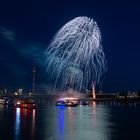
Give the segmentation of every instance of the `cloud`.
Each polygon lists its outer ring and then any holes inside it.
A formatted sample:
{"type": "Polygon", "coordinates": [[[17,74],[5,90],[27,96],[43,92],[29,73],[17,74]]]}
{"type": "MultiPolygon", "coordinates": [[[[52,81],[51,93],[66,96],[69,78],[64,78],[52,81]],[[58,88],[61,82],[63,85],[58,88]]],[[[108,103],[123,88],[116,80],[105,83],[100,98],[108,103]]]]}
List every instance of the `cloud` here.
{"type": "MultiPolygon", "coordinates": [[[[8,29],[8,28],[1,26],[0,27],[0,37],[6,41],[10,42],[12,46],[19,46],[15,48],[12,48],[15,50],[11,50],[15,52],[13,53],[17,55],[18,53],[18,57],[21,58],[31,61],[33,61],[39,65],[42,66],[44,65],[43,59],[43,55],[44,51],[42,48],[42,46],[40,46],[29,44],[23,45],[22,43],[18,42],[17,38],[16,40],[16,35],[14,31],[8,29]]],[[[9,48],[9,44],[8,46],[5,47],[9,48]]]]}
{"type": "Polygon", "coordinates": [[[44,51],[41,47],[32,45],[27,45],[29,46],[22,47],[19,51],[22,57],[26,58],[26,59],[34,61],[36,63],[41,66],[44,65],[43,60],[43,56],[42,58],[44,51]]]}
{"type": "Polygon", "coordinates": [[[11,42],[14,42],[16,40],[15,37],[16,36],[14,32],[11,30],[10,30],[7,28],[0,26],[0,35],[5,39],[11,42]]]}

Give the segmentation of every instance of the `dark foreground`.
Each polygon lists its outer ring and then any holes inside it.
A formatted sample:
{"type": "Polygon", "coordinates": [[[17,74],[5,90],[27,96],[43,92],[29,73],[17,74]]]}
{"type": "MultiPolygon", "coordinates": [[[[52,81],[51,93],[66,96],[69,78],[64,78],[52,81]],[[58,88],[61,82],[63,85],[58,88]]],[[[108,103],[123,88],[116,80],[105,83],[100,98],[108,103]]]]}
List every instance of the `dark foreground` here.
{"type": "Polygon", "coordinates": [[[88,106],[68,107],[58,107],[51,105],[42,106],[37,109],[30,109],[10,108],[0,105],[0,140],[125,140],[140,140],[140,105],[130,104],[107,103],[97,104],[94,102],[88,106]]]}

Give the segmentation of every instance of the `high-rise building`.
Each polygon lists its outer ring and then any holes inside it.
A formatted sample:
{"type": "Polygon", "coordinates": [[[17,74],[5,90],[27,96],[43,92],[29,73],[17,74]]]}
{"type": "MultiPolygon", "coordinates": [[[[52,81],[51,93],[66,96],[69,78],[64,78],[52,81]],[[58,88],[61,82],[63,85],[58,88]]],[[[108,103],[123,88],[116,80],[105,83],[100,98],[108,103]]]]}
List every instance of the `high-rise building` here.
{"type": "Polygon", "coordinates": [[[23,89],[19,88],[21,89],[18,89],[18,94],[21,95],[22,95],[23,89]]]}

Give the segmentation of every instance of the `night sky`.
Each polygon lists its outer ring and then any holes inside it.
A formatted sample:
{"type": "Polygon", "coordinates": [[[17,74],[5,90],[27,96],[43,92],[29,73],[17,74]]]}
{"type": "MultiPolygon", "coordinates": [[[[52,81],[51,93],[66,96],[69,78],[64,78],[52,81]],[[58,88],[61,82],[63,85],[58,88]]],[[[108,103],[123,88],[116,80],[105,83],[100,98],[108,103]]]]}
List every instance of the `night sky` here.
{"type": "Polygon", "coordinates": [[[102,44],[107,60],[108,70],[105,77],[103,86],[98,89],[106,92],[121,91],[135,91],[140,90],[139,83],[140,85],[140,3],[131,3],[127,1],[104,1],[84,0],[86,1],[78,0],[63,0],[65,1],[57,0],[42,0],[37,1],[13,0],[1,0],[0,3],[0,88],[5,88],[14,89],[18,88],[31,89],[32,85],[32,66],[34,61],[37,70],[36,77],[36,81],[37,87],[41,89],[46,87],[50,84],[47,80],[48,75],[45,74],[45,70],[42,59],[43,53],[49,44],[52,38],[57,31],[66,23],[70,20],[78,16],[87,16],[96,20],[101,30],[102,36],[102,44]]]}

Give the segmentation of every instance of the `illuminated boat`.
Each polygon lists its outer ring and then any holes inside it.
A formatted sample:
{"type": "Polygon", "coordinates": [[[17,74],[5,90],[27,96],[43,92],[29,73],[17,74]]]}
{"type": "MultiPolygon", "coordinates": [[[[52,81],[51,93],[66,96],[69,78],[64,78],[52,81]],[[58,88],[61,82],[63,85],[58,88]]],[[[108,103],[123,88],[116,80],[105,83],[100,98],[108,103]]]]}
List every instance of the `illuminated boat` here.
{"type": "Polygon", "coordinates": [[[71,102],[66,102],[66,105],[64,106],[69,107],[74,107],[78,106],[78,103],[70,101],[71,102]]]}
{"type": "Polygon", "coordinates": [[[4,99],[0,99],[0,104],[1,104],[5,105],[6,101],[4,99]]]}
{"type": "Polygon", "coordinates": [[[66,104],[63,100],[59,100],[54,104],[57,106],[65,106],[66,104]]]}
{"type": "Polygon", "coordinates": [[[89,105],[89,101],[85,100],[81,100],[80,102],[81,103],[79,104],[84,106],[89,105]]]}
{"type": "Polygon", "coordinates": [[[9,97],[3,97],[1,98],[0,99],[0,104],[6,105],[10,105],[12,103],[9,97]]]}
{"type": "Polygon", "coordinates": [[[28,108],[33,109],[37,108],[37,104],[31,99],[16,99],[14,102],[14,107],[24,108],[28,108]]]}
{"type": "Polygon", "coordinates": [[[73,101],[67,101],[59,100],[54,104],[57,106],[61,106],[70,107],[74,107],[78,106],[78,103],[73,101]]]}

